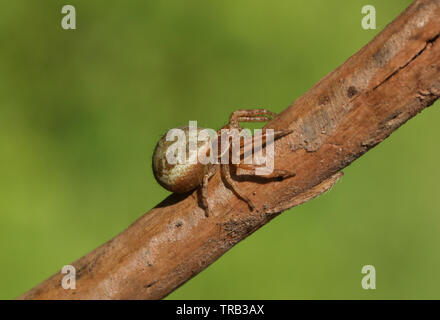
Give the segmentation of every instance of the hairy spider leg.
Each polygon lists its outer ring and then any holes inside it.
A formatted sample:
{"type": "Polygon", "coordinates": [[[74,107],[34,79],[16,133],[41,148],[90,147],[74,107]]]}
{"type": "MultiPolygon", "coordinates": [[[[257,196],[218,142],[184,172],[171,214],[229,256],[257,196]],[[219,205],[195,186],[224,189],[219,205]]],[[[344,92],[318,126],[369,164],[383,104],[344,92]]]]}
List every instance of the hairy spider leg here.
{"type": "Polygon", "coordinates": [[[208,199],[208,188],[209,176],[210,175],[206,174],[205,175],[203,178],[201,188],[201,195],[202,203],[204,207],[205,211],[205,216],[208,217],[209,217],[209,207],[207,199],[208,199]]]}
{"type": "MultiPolygon", "coordinates": [[[[232,113],[228,124],[221,129],[231,128],[242,130],[239,124],[241,122],[265,122],[275,117],[276,114],[265,109],[254,109],[250,110],[238,110],[232,113]]],[[[248,204],[252,211],[255,207],[250,199],[239,190],[238,183],[232,179],[230,172],[230,164],[220,164],[221,171],[221,175],[225,180],[234,193],[248,204]]],[[[204,176],[201,186],[201,191],[202,203],[204,207],[206,216],[209,216],[208,191],[209,178],[217,171],[219,165],[215,165],[210,172],[204,176]]],[[[272,173],[267,175],[260,175],[261,177],[268,178],[286,178],[294,176],[295,174],[286,170],[274,169],[272,173]]],[[[244,154],[244,147],[254,143],[254,137],[251,139],[240,139],[240,159],[244,154]]],[[[252,165],[238,164],[238,167],[246,170],[251,171],[251,175],[255,175],[255,169],[260,165],[252,165]]],[[[292,130],[281,130],[274,132],[274,140],[278,139],[292,132],[292,130]]],[[[261,136],[264,146],[266,143],[267,132],[263,132],[261,136]]],[[[220,138],[221,130],[220,129],[217,136],[220,151],[220,138]]],[[[218,159],[221,158],[222,154],[218,155],[218,159]]],[[[232,151],[228,148],[231,153],[232,151]]]]}
{"type": "MultiPolygon", "coordinates": [[[[248,197],[240,190],[239,185],[235,180],[233,180],[230,172],[232,167],[239,168],[247,171],[246,175],[252,176],[256,176],[261,177],[267,179],[280,178],[284,179],[295,176],[295,173],[287,170],[274,168],[272,172],[267,174],[259,175],[256,174],[256,169],[264,166],[259,164],[246,164],[242,163],[234,164],[224,164],[220,163],[221,170],[221,174],[229,186],[232,191],[241,199],[247,203],[252,212],[255,208],[255,206],[249,197],[248,197]]],[[[282,131],[277,131],[274,134],[274,140],[278,139],[292,132],[291,130],[284,130],[282,131]]],[[[254,137],[243,145],[243,147],[251,143],[253,143],[254,137]]],[[[261,137],[266,137],[268,133],[263,133],[261,137]]],[[[242,148],[240,153],[244,153],[244,148],[242,148]]]]}
{"type": "Polygon", "coordinates": [[[240,128],[239,122],[264,122],[272,119],[276,117],[276,113],[274,113],[265,109],[241,109],[233,112],[231,115],[228,123],[231,127],[240,128]]]}

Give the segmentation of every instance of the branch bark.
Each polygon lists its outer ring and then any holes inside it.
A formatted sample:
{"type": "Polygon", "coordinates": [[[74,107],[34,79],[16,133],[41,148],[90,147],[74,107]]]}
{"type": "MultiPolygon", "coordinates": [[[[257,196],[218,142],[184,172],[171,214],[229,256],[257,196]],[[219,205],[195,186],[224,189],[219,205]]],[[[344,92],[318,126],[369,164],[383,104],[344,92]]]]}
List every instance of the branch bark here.
{"type": "Polygon", "coordinates": [[[206,219],[204,210],[199,206],[197,191],[184,195],[173,194],[139,219],[119,235],[73,263],[77,271],[77,290],[64,290],[61,285],[63,274],[56,274],[19,298],[24,299],[161,299],[211,264],[234,245],[248,236],[283,211],[313,198],[330,189],[341,176],[341,170],[389,135],[409,119],[434,102],[440,95],[440,0],[417,0],[369,43],[337,69],[325,77],[266,126],[275,129],[293,129],[293,133],[277,141],[275,147],[276,167],[294,171],[296,176],[279,182],[263,183],[256,181],[242,181],[240,186],[256,205],[256,211],[250,212],[246,204],[225,187],[218,173],[211,179],[209,193],[210,217],[206,219]]]}

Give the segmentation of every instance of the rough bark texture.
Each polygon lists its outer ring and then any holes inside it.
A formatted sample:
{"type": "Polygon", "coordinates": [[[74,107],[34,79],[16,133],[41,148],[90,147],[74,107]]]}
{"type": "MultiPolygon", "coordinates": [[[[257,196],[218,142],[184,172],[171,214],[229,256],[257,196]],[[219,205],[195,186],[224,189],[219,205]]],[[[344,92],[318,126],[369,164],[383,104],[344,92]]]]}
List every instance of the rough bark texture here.
{"type": "Polygon", "coordinates": [[[440,0],[421,0],[415,2],[374,39],[337,69],[325,77],[266,126],[276,129],[294,129],[293,133],[277,141],[275,147],[276,167],[295,171],[296,176],[279,182],[263,183],[257,180],[240,182],[240,186],[256,204],[256,211],[250,212],[248,206],[225,187],[218,173],[210,180],[209,203],[212,210],[210,218],[206,218],[204,210],[199,206],[197,191],[183,196],[173,194],[113,239],[73,263],[77,270],[77,290],[64,290],[61,286],[62,274],[58,273],[20,297],[24,299],[157,299],[162,298],[207,267],[234,245],[268,222],[282,211],[308,200],[328,190],[341,175],[340,171],[371,148],[382,141],[402,124],[435,101],[440,95],[440,0]]]}

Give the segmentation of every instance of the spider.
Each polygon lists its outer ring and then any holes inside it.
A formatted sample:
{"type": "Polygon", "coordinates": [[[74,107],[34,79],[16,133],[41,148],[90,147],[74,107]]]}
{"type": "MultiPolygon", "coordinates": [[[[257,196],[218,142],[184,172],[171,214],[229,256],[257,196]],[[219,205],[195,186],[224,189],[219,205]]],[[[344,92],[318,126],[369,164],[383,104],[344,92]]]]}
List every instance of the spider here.
{"type": "MultiPolygon", "coordinates": [[[[182,194],[193,190],[200,187],[201,204],[204,208],[207,218],[210,212],[208,201],[208,187],[209,179],[220,169],[222,178],[235,195],[247,203],[250,209],[254,210],[255,206],[252,202],[240,189],[237,182],[231,178],[231,166],[246,172],[250,176],[255,176],[256,169],[262,165],[258,164],[247,164],[243,163],[233,164],[230,159],[228,163],[209,163],[205,164],[198,160],[192,163],[183,163],[169,164],[166,154],[170,152],[169,148],[175,142],[166,140],[166,133],[156,145],[153,156],[153,169],[154,175],[159,184],[169,191],[182,194]]],[[[219,141],[221,135],[222,129],[237,129],[239,133],[244,129],[240,126],[240,122],[265,122],[270,120],[276,116],[276,114],[265,109],[242,109],[232,113],[228,123],[218,131],[215,138],[219,141]]],[[[204,142],[198,141],[194,151],[188,150],[188,143],[184,146],[189,154],[186,159],[191,156],[191,152],[196,152],[210,156],[212,140],[204,142]]],[[[275,179],[284,179],[296,175],[288,170],[278,169],[275,168],[271,173],[260,175],[262,178],[275,179]]],[[[240,141],[240,157],[243,158],[246,146],[255,141],[255,136],[246,142],[240,141]]],[[[278,139],[292,132],[292,130],[282,130],[273,132],[273,140],[278,139]]],[[[182,130],[187,138],[189,134],[189,126],[177,128],[182,130]]],[[[262,139],[267,137],[267,132],[261,134],[262,139]]],[[[197,134],[204,128],[197,127],[197,134]]],[[[231,152],[229,145],[227,152],[231,152]]],[[[221,153],[216,159],[220,159],[221,153]]]]}

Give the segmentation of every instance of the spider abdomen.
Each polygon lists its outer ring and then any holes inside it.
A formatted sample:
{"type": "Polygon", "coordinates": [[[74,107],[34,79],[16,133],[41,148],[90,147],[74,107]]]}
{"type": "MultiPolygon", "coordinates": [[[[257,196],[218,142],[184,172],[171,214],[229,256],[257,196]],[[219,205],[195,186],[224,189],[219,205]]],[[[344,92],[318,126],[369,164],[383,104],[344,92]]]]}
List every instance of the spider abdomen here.
{"type": "MultiPolygon", "coordinates": [[[[197,141],[197,146],[193,151],[189,146],[189,127],[180,127],[179,129],[183,131],[185,137],[184,141],[176,139],[169,141],[166,139],[168,132],[160,139],[156,146],[153,156],[153,169],[154,175],[159,184],[166,189],[172,192],[181,193],[186,193],[198,187],[201,183],[204,176],[209,170],[209,165],[200,163],[198,159],[198,154],[207,153],[210,147],[210,141],[197,141]],[[176,156],[176,151],[180,148],[176,148],[176,143],[186,143],[180,150],[185,150],[184,160],[183,163],[171,163],[167,157],[167,153],[172,153],[176,156]],[[189,160],[196,159],[196,162],[189,160]]],[[[202,128],[197,128],[197,134],[204,129],[202,128]]]]}

